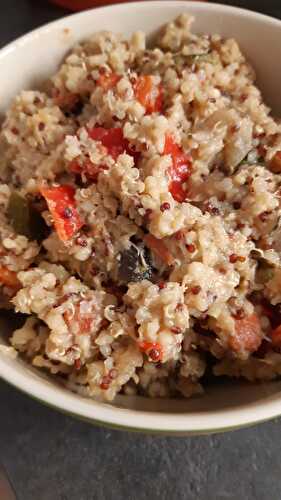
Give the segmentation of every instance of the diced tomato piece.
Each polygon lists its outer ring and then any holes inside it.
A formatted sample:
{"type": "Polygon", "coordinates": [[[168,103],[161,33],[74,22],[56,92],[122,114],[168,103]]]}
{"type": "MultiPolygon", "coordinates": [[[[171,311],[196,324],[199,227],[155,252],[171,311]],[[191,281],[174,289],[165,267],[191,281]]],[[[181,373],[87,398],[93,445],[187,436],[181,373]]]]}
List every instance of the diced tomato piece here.
{"type": "Polygon", "coordinates": [[[171,180],[169,186],[169,190],[175,200],[181,203],[184,202],[187,196],[187,190],[184,186],[191,174],[192,166],[192,159],[191,155],[184,153],[182,149],[175,143],[172,136],[167,135],[165,140],[164,153],[166,155],[171,155],[172,161],[172,165],[168,172],[171,180]]]}
{"type": "Polygon", "coordinates": [[[101,87],[105,91],[107,91],[115,87],[119,80],[122,77],[114,73],[101,73],[97,81],[97,85],[101,87]]]}
{"type": "Polygon", "coordinates": [[[59,237],[62,241],[66,241],[72,238],[77,231],[84,225],[79,215],[75,205],[75,201],[74,197],[75,193],[75,189],[71,186],[67,185],[59,185],[61,186],[45,187],[41,187],[40,191],[43,197],[46,199],[49,210],[51,213],[54,220],[54,225],[59,237]]]}
{"type": "Polygon", "coordinates": [[[84,333],[88,333],[91,331],[91,327],[93,319],[93,317],[88,314],[85,314],[81,313],[80,305],[76,304],[74,307],[74,313],[67,310],[64,314],[64,318],[66,323],[69,328],[71,328],[71,325],[77,323],[79,324],[79,333],[84,334],[84,333]]]}
{"type": "Polygon", "coordinates": [[[17,277],[17,276],[16,272],[12,271],[7,268],[3,266],[0,266],[0,284],[1,284],[8,287],[13,288],[18,290],[21,286],[21,284],[17,277]]]}
{"type": "Polygon", "coordinates": [[[273,346],[276,347],[281,348],[281,325],[280,325],[271,332],[269,336],[270,336],[272,343],[273,346]]]}
{"type": "MultiPolygon", "coordinates": [[[[69,171],[75,174],[81,174],[84,170],[87,171],[89,167],[88,166],[88,162],[83,163],[83,166],[80,165],[78,161],[78,160],[73,159],[68,166],[69,171]]],[[[92,162],[89,161],[90,165],[92,162]]]]}
{"type": "Polygon", "coordinates": [[[58,89],[54,88],[52,92],[53,98],[56,105],[66,110],[70,110],[74,108],[75,106],[79,101],[79,95],[65,91],[64,93],[60,92],[58,89]]]}
{"type": "Polygon", "coordinates": [[[156,361],[161,361],[163,357],[163,352],[162,347],[159,343],[155,343],[147,342],[144,341],[139,343],[139,347],[141,351],[146,353],[152,360],[153,361],[158,362],[156,361]]]}
{"type": "Polygon", "coordinates": [[[93,140],[100,141],[107,150],[109,155],[115,160],[117,159],[119,155],[127,151],[128,145],[128,141],[124,137],[122,128],[112,128],[108,129],[101,127],[96,127],[88,130],[89,135],[93,140]]]}
{"type": "MultiPolygon", "coordinates": [[[[111,128],[107,129],[102,127],[95,127],[91,129],[88,129],[88,133],[91,139],[100,142],[107,151],[108,156],[109,155],[116,161],[119,155],[126,153],[134,158],[135,165],[137,163],[140,154],[132,149],[128,140],[124,137],[122,128],[111,128]]],[[[96,182],[100,172],[109,168],[105,165],[97,165],[93,163],[88,159],[81,165],[75,158],[69,165],[69,170],[73,173],[81,175],[83,173],[90,181],[96,182]]]]}
{"type": "Polygon", "coordinates": [[[84,174],[87,179],[93,181],[93,182],[97,182],[98,176],[100,172],[108,169],[109,168],[105,165],[97,165],[88,160],[83,163],[81,166],[77,160],[73,160],[69,165],[68,167],[70,172],[81,175],[82,174],[84,174]]]}
{"type": "Polygon", "coordinates": [[[176,144],[173,137],[167,134],[165,138],[164,153],[166,155],[170,154],[173,157],[171,158],[175,158],[181,154],[182,154],[182,151],[178,144],[176,144]]]}
{"type": "Polygon", "coordinates": [[[242,319],[235,320],[235,336],[232,337],[230,341],[230,346],[233,350],[237,352],[242,351],[254,352],[258,349],[262,342],[262,332],[261,328],[260,321],[257,315],[254,313],[242,319]]]}
{"type": "Polygon", "coordinates": [[[78,319],[80,328],[80,333],[89,333],[91,329],[92,319],[92,318],[80,316],[79,321],[78,319]]]}
{"type": "Polygon", "coordinates": [[[146,110],[147,113],[150,114],[154,112],[161,112],[163,104],[163,89],[161,84],[157,85],[153,84],[153,77],[148,75],[144,75],[139,77],[134,87],[135,97],[142,105],[146,110]]]}
{"type": "Polygon", "coordinates": [[[173,256],[167,248],[162,240],[157,238],[150,234],[148,234],[144,236],[144,241],[148,248],[150,248],[155,255],[160,258],[163,262],[169,266],[173,264],[174,262],[174,258],[173,256]]]}
{"type": "Polygon", "coordinates": [[[89,135],[93,140],[100,141],[107,150],[108,154],[115,160],[117,159],[120,154],[126,153],[134,158],[136,162],[138,158],[140,153],[135,152],[130,145],[128,140],[124,137],[122,128],[112,128],[108,129],[101,127],[96,127],[88,130],[89,135]]]}

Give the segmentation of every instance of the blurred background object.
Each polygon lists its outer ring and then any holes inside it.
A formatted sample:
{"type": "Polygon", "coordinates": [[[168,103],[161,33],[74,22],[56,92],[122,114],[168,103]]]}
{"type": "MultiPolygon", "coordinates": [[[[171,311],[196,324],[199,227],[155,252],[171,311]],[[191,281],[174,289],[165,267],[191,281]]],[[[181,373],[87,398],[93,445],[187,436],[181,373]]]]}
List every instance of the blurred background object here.
{"type": "MultiPolygon", "coordinates": [[[[51,2],[56,4],[65,8],[68,8],[74,11],[82,10],[87,9],[94,7],[103,6],[112,4],[117,3],[122,3],[127,2],[133,0],[51,0],[51,2]]],[[[136,0],[134,1],[138,1],[140,0],[136,0]]]]}
{"type": "MultiPolygon", "coordinates": [[[[277,17],[280,17],[280,0],[269,0],[266,2],[262,0],[209,0],[217,3],[221,3],[238,7],[247,8],[251,10],[259,11],[265,14],[270,15],[277,17]]],[[[122,3],[130,1],[140,1],[138,0],[50,0],[50,2],[64,8],[69,9],[74,11],[81,10],[104,5],[109,5],[115,3],[122,3]]],[[[38,7],[38,2],[41,9],[43,8],[42,4],[45,3],[45,0],[29,0],[34,4],[34,8],[38,7]]],[[[18,0],[10,0],[12,3],[18,0]]],[[[209,1],[207,0],[200,0],[203,1],[209,1]]]]}
{"type": "Polygon", "coordinates": [[[129,0],[50,0],[54,3],[63,7],[68,8],[75,11],[78,10],[82,10],[104,5],[108,5],[116,3],[123,3],[129,0]]]}

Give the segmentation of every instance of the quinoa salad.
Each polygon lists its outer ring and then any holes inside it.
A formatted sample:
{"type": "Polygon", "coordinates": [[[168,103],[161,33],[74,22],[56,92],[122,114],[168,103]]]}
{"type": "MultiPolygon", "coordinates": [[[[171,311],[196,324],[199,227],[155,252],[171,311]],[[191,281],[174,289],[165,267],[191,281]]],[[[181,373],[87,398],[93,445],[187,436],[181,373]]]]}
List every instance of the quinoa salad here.
{"type": "Polygon", "coordinates": [[[21,92],[12,102],[0,130],[0,295],[1,309],[20,318],[20,323],[9,339],[10,347],[2,346],[0,350],[19,355],[33,366],[46,371],[70,389],[86,396],[111,401],[118,394],[158,397],[189,397],[201,393],[211,376],[241,377],[249,381],[270,380],[281,376],[281,124],[271,114],[255,84],[255,74],[234,39],[225,39],[216,34],[192,34],[192,17],[182,15],[161,29],[153,46],[147,45],[143,32],[136,32],[128,40],[114,33],[100,32],[75,46],[62,63],[56,74],[39,90],[21,92]]]}

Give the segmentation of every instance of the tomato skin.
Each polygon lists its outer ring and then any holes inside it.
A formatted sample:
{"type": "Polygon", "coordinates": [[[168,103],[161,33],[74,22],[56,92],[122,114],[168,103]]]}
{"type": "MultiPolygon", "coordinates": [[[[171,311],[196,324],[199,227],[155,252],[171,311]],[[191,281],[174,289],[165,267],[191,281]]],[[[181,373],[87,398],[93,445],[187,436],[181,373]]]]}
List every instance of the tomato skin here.
{"type": "Polygon", "coordinates": [[[49,210],[51,213],[54,220],[54,225],[59,237],[62,241],[66,241],[72,238],[77,231],[84,225],[76,209],[74,196],[75,194],[75,190],[72,186],[66,185],[59,185],[61,186],[43,187],[40,188],[41,195],[46,199],[49,210]]]}
{"type": "Polygon", "coordinates": [[[242,319],[235,320],[235,335],[230,340],[230,346],[233,351],[238,352],[245,351],[249,352],[253,352],[257,351],[260,346],[262,342],[262,332],[259,317],[254,313],[242,319]]]}
{"type": "MultiPolygon", "coordinates": [[[[111,128],[107,129],[103,127],[95,127],[87,130],[90,138],[101,143],[106,150],[107,154],[111,156],[116,161],[119,155],[126,153],[134,158],[135,165],[141,155],[137,152],[132,150],[128,140],[123,135],[123,128],[111,128]]],[[[75,174],[82,175],[82,174],[90,181],[97,182],[99,173],[105,170],[108,170],[108,166],[100,164],[96,165],[89,159],[85,160],[83,164],[80,164],[78,160],[74,158],[68,166],[69,171],[75,174]]]]}
{"type": "Polygon", "coordinates": [[[144,341],[139,343],[139,347],[142,352],[146,352],[144,353],[152,359],[150,360],[157,362],[157,361],[161,361],[163,358],[163,351],[162,347],[159,343],[155,343],[144,341]]]}
{"type": "Polygon", "coordinates": [[[173,256],[167,248],[162,240],[155,237],[151,234],[148,234],[144,236],[144,241],[148,248],[150,248],[155,255],[160,258],[163,262],[169,266],[173,264],[175,260],[173,256]]]}
{"type": "Polygon", "coordinates": [[[101,73],[97,81],[97,85],[101,87],[104,91],[107,91],[115,87],[121,77],[118,75],[114,73],[104,73],[106,74],[101,73]]]}
{"type": "MultiPolygon", "coordinates": [[[[155,86],[153,82],[153,77],[148,75],[144,75],[139,77],[138,77],[137,81],[134,86],[134,91],[136,99],[140,102],[145,109],[147,114],[150,114],[154,112],[161,112],[163,104],[163,88],[161,84],[155,86]]],[[[121,76],[114,73],[101,73],[97,81],[97,85],[102,88],[105,92],[115,87],[121,78],[121,76]]]]}
{"type": "Polygon", "coordinates": [[[163,89],[161,84],[157,85],[157,86],[153,84],[153,80],[152,76],[146,75],[139,77],[134,87],[135,95],[136,99],[140,102],[145,109],[147,114],[150,114],[154,112],[161,112],[163,103],[163,89]]]}
{"type": "Polygon", "coordinates": [[[21,284],[17,277],[17,273],[13,271],[12,271],[7,268],[3,266],[0,266],[0,284],[18,290],[21,286],[21,284]]]}
{"type": "MultiPolygon", "coordinates": [[[[134,91],[136,99],[140,102],[145,109],[147,114],[150,114],[154,112],[161,112],[163,104],[163,88],[161,84],[155,86],[153,82],[153,77],[149,75],[144,75],[139,77],[138,77],[136,82],[134,86],[134,91]]],[[[101,87],[105,91],[113,89],[121,78],[122,77],[114,73],[101,73],[97,81],[97,85],[101,87]]]]}
{"type": "Polygon", "coordinates": [[[74,159],[70,163],[68,167],[69,171],[75,174],[82,175],[83,173],[87,179],[88,180],[94,182],[92,183],[96,183],[98,179],[98,176],[100,172],[108,169],[107,166],[103,165],[96,165],[89,160],[85,161],[81,166],[78,161],[74,159]]]}
{"type": "MultiPolygon", "coordinates": [[[[153,77],[149,75],[138,76],[136,83],[134,85],[134,91],[136,99],[140,102],[145,109],[147,114],[150,114],[154,112],[161,112],[163,104],[163,88],[161,84],[157,85],[153,84],[153,77]]],[[[121,76],[114,73],[101,73],[97,81],[97,85],[101,87],[105,92],[115,87],[121,78],[121,76]]]]}
{"type": "Polygon", "coordinates": [[[70,111],[76,106],[80,99],[78,94],[75,94],[65,90],[64,92],[60,92],[57,88],[53,88],[52,91],[52,96],[55,104],[61,108],[65,111],[70,111]]]}
{"type": "Polygon", "coordinates": [[[166,155],[171,155],[172,161],[172,165],[168,172],[170,177],[169,190],[175,200],[181,203],[185,201],[187,196],[187,190],[182,186],[189,178],[191,174],[192,170],[192,159],[191,155],[184,153],[182,149],[176,144],[172,136],[167,135],[165,140],[164,153],[166,155]]]}
{"type": "Polygon", "coordinates": [[[91,129],[88,129],[88,133],[91,138],[96,141],[100,141],[105,148],[107,149],[107,153],[115,160],[117,160],[118,156],[123,153],[127,151],[129,142],[124,138],[122,128],[112,128],[108,129],[101,127],[96,127],[91,129]]]}

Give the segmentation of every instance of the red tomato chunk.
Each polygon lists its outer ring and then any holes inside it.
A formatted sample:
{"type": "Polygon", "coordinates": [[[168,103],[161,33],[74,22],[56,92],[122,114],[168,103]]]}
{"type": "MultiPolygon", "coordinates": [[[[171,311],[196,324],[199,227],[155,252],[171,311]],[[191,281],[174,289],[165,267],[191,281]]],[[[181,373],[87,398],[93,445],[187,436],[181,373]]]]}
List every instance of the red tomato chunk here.
{"type": "MultiPolygon", "coordinates": [[[[108,129],[101,127],[95,127],[91,129],[88,129],[88,133],[91,139],[100,142],[107,151],[108,156],[109,155],[116,161],[119,155],[126,153],[134,158],[135,164],[139,157],[139,153],[132,150],[131,146],[126,138],[124,138],[122,128],[112,128],[108,129]]],[[[76,174],[84,174],[88,180],[96,182],[100,172],[109,168],[105,165],[98,165],[94,164],[88,159],[81,165],[78,160],[74,159],[69,166],[70,171],[76,174]]]]}
{"type": "Polygon", "coordinates": [[[144,342],[139,342],[139,347],[141,351],[146,353],[146,355],[150,357],[152,361],[156,362],[162,360],[163,356],[162,346],[158,343],[144,342]]]}
{"type": "Polygon", "coordinates": [[[0,284],[1,284],[8,287],[13,288],[17,290],[21,287],[21,283],[19,281],[17,277],[17,273],[13,271],[12,271],[7,268],[3,266],[0,266],[0,284]]]}
{"type": "Polygon", "coordinates": [[[150,250],[168,266],[173,265],[175,260],[173,256],[167,248],[162,240],[155,237],[151,234],[146,234],[144,238],[145,243],[150,250]]]}
{"type": "Polygon", "coordinates": [[[108,129],[101,127],[96,127],[88,130],[89,135],[92,139],[96,141],[100,141],[107,150],[108,154],[115,160],[117,159],[119,155],[125,153],[123,152],[128,152],[129,148],[129,143],[124,137],[122,128],[112,128],[108,129]]]}
{"type": "Polygon", "coordinates": [[[105,165],[97,165],[91,162],[91,160],[86,160],[81,166],[80,164],[77,160],[73,160],[69,165],[69,171],[75,174],[81,175],[83,174],[87,179],[94,182],[94,183],[97,182],[98,176],[101,171],[106,170],[109,168],[105,165]]]}
{"type": "Polygon", "coordinates": [[[184,202],[187,196],[187,190],[184,186],[191,174],[192,168],[192,160],[191,155],[184,153],[182,149],[175,143],[173,138],[167,134],[164,149],[164,155],[171,155],[172,161],[172,166],[169,170],[170,181],[169,190],[175,200],[181,203],[184,202]]]}
{"type": "Polygon", "coordinates": [[[76,209],[74,196],[75,190],[72,186],[66,185],[60,185],[62,186],[44,187],[40,189],[42,196],[46,199],[48,207],[54,221],[54,225],[59,237],[62,241],[66,241],[72,238],[79,230],[84,225],[76,209]]]}
{"type": "Polygon", "coordinates": [[[116,73],[101,73],[97,81],[97,85],[101,87],[105,91],[107,91],[115,87],[121,77],[120,76],[115,74],[116,73]]]}
{"type": "Polygon", "coordinates": [[[148,75],[140,76],[137,81],[134,88],[136,98],[142,105],[145,108],[147,113],[150,114],[154,112],[161,112],[163,103],[163,89],[161,85],[154,85],[153,81],[153,77],[148,75]]]}
{"type": "Polygon", "coordinates": [[[262,340],[262,332],[261,328],[260,321],[257,315],[254,313],[244,318],[239,320],[235,320],[235,335],[230,341],[230,345],[233,350],[237,352],[242,351],[254,352],[258,349],[261,344],[262,340]]]}

